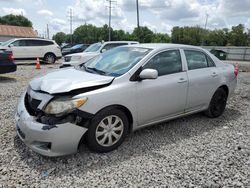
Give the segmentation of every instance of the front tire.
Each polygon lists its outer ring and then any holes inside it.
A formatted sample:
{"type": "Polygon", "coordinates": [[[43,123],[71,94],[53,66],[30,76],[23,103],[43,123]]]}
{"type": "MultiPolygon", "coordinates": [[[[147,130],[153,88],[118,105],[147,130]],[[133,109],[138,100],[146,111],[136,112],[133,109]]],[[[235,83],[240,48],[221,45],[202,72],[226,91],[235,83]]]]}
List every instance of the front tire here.
{"type": "Polygon", "coordinates": [[[227,94],[225,90],[221,88],[217,89],[212,98],[210,102],[209,107],[205,112],[205,115],[211,118],[215,118],[218,117],[222,115],[225,109],[227,101],[227,94]]]}
{"type": "Polygon", "coordinates": [[[121,144],[124,140],[128,132],[129,122],[127,117],[125,113],[122,111],[118,109],[114,108],[108,108],[99,112],[92,120],[90,125],[89,126],[87,137],[87,141],[89,149],[96,152],[108,152],[113,150],[120,146],[121,144]]]}
{"type": "Polygon", "coordinates": [[[50,64],[54,64],[56,60],[56,59],[55,55],[51,53],[47,53],[44,57],[45,64],[46,63],[50,64]]]}

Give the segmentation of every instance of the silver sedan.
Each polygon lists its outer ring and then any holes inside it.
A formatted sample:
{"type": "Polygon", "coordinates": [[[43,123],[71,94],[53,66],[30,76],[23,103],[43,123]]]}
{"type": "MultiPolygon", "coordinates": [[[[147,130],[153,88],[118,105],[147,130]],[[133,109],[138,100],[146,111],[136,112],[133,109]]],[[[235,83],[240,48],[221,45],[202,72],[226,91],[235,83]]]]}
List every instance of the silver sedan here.
{"type": "Polygon", "coordinates": [[[223,63],[207,51],[198,47],[184,45],[166,44],[138,44],[138,45],[118,47],[104,53],[78,67],[62,69],[32,80],[19,102],[16,115],[16,121],[17,133],[22,141],[35,152],[48,156],[57,156],[71,154],[76,152],[83,139],[87,140],[87,144],[90,149],[97,152],[108,152],[117,148],[124,140],[127,134],[140,128],[198,112],[202,112],[209,117],[216,118],[222,114],[226,106],[226,102],[233,93],[236,87],[238,70],[231,65],[223,63]]]}

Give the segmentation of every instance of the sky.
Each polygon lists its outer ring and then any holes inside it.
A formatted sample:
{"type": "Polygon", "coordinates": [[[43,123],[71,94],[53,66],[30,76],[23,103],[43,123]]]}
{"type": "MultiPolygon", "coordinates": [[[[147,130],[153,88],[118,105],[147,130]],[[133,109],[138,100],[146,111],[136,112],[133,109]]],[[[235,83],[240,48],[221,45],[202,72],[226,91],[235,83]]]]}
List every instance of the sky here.
{"type": "MultiPolygon", "coordinates": [[[[147,26],[155,32],[158,32],[171,34],[172,27],[177,26],[198,26],[205,27],[206,17],[208,17],[207,24],[207,28],[211,29],[230,28],[241,23],[250,29],[250,0],[139,0],[140,18],[140,25],[147,26]]],[[[101,26],[108,23],[108,0],[0,0],[0,17],[10,13],[17,15],[22,14],[32,21],[34,30],[37,30],[40,36],[44,36],[46,32],[46,25],[49,24],[50,37],[57,32],[61,32],[70,33],[69,10],[72,9],[73,13],[73,29],[83,24],[93,24],[97,26],[101,26]]],[[[122,29],[129,32],[133,31],[137,24],[136,13],[136,0],[112,0],[112,22],[111,26],[116,29],[122,29]]]]}

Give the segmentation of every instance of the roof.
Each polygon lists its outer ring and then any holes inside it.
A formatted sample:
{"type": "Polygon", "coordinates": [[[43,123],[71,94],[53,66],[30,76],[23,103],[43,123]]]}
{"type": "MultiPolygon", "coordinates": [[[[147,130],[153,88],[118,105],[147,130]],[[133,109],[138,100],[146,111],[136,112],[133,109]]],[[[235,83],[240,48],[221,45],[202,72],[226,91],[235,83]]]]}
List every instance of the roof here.
{"type": "Polygon", "coordinates": [[[107,41],[102,43],[108,44],[107,43],[109,44],[118,43],[139,43],[136,41],[107,41]]]}
{"type": "Polygon", "coordinates": [[[35,37],[37,38],[25,37],[27,38],[20,37],[22,38],[14,38],[11,40],[26,40],[24,39],[33,40],[39,40],[48,41],[52,41],[52,42],[55,40],[43,38],[35,37]]]}
{"type": "Polygon", "coordinates": [[[172,48],[193,48],[200,49],[200,48],[195,46],[189,45],[178,44],[166,43],[144,43],[140,44],[134,44],[133,47],[142,47],[152,49],[157,49],[172,48]]]}
{"type": "Polygon", "coordinates": [[[32,27],[26,27],[16,26],[4,25],[0,25],[0,36],[5,36],[22,37],[28,37],[26,38],[33,37],[37,37],[37,33],[34,31],[32,27]]]}

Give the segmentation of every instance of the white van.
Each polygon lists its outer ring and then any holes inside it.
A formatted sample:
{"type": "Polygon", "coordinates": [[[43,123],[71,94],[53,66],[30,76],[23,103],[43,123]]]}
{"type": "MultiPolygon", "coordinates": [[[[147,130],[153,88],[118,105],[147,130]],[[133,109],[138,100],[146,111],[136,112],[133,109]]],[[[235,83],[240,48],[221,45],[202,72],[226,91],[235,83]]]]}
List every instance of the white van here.
{"type": "Polygon", "coordinates": [[[66,67],[80,65],[78,64],[84,63],[89,60],[104,52],[116,47],[125,45],[138,44],[138,42],[134,41],[110,41],[104,42],[105,41],[101,42],[95,43],[89,46],[84,52],[72,54],[64,56],[64,61],[62,66],[61,67],[61,68],[66,67]]]}
{"type": "Polygon", "coordinates": [[[9,49],[13,52],[13,56],[15,60],[23,60],[34,59],[38,58],[42,59],[47,63],[53,63],[58,59],[62,57],[61,49],[60,48],[56,42],[52,40],[35,38],[19,38],[17,39],[12,39],[8,41],[1,44],[0,48],[3,49],[9,49]]]}

